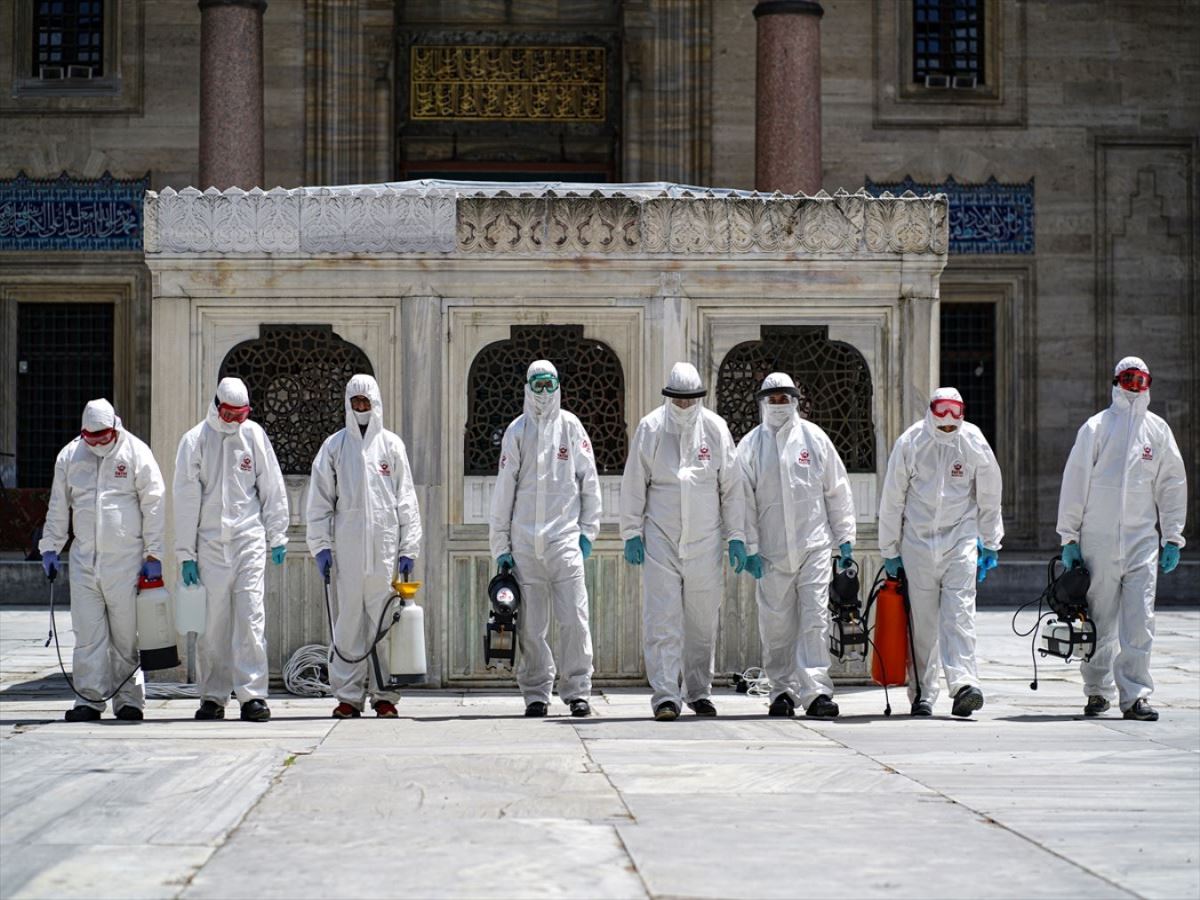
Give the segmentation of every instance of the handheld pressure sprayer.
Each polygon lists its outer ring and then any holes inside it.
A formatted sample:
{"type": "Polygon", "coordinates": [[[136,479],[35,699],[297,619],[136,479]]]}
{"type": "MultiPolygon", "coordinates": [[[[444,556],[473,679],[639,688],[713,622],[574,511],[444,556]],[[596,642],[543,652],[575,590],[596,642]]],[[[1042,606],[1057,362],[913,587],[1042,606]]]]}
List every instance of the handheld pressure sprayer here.
{"type": "Polygon", "coordinates": [[[1096,630],[1094,622],[1088,617],[1087,593],[1090,587],[1090,573],[1081,563],[1056,574],[1056,568],[1062,565],[1061,557],[1056,555],[1049,560],[1047,570],[1047,585],[1039,597],[1022,604],[1014,613],[1011,623],[1012,632],[1021,637],[1031,637],[1031,656],[1034,672],[1031,690],[1038,690],[1038,657],[1055,656],[1069,662],[1073,659],[1089,660],[1096,650],[1096,630]],[[1036,602],[1038,606],[1038,617],[1028,630],[1022,632],[1017,625],[1017,616],[1036,602]],[[1044,619],[1045,623],[1039,635],[1038,630],[1044,619]]]}
{"type": "Polygon", "coordinates": [[[489,583],[488,591],[490,610],[483,637],[485,666],[490,669],[510,669],[514,667],[517,651],[517,623],[521,599],[520,586],[508,565],[503,565],[489,583]]]}
{"type": "Polygon", "coordinates": [[[854,562],[842,570],[837,567],[840,556],[834,555],[834,570],[829,591],[830,631],[830,653],[839,660],[861,660],[866,655],[868,638],[860,600],[859,566],[854,562]]]}
{"type": "Polygon", "coordinates": [[[916,702],[921,700],[921,687],[916,675],[912,614],[907,582],[904,570],[900,568],[897,577],[885,576],[885,568],[881,566],[875,577],[863,617],[864,622],[870,623],[863,636],[872,651],[872,680],[885,689],[885,717],[893,714],[887,687],[903,685],[908,680],[909,660],[913,661],[912,669],[916,702]],[[873,622],[871,616],[872,608],[875,613],[873,622]]]}

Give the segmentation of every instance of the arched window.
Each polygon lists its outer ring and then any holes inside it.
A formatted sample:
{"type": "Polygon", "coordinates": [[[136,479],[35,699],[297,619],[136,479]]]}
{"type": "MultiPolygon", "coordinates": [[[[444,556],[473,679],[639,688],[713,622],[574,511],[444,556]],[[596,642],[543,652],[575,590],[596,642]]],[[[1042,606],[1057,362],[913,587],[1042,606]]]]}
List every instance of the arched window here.
{"type": "Polygon", "coordinates": [[[497,471],[503,434],[510,422],[523,412],[525,375],[531,361],[548,358],[559,372],[564,407],[579,417],[591,438],[600,474],[619,474],[623,471],[627,448],[624,373],[616,353],[605,343],[585,338],[582,325],[543,325],[539,326],[512,326],[509,339],[485,345],[472,362],[468,378],[468,415],[464,443],[464,469],[466,475],[493,475],[497,471]]]}
{"type": "Polygon", "coordinates": [[[875,472],[876,445],[872,411],[873,388],[868,366],[860,352],[850,344],[829,340],[827,326],[762,326],[760,340],[741,343],[733,347],[722,362],[718,373],[717,410],[727,421],[736,442],[760,422],[759,408],[754,396],[766,375],[776,371],[790,373],[803,395],[801,412],[828,433],[850,472],[875,472]]]}
{"type": "Polygon", "coordinates": [[[374,374],[370,361],[361,349],[335,334],[330,325],[294,324],[270,325],[263,324],[257,339],[242,342],[231,349],[220,364],[219,377],[239,377],[245,382],[249,391],[254,419],[267,431],[284,474],[309,474],[312,461],[326,437],[345,426],[344,390],[349,379],[356,373],[374,374]]]}

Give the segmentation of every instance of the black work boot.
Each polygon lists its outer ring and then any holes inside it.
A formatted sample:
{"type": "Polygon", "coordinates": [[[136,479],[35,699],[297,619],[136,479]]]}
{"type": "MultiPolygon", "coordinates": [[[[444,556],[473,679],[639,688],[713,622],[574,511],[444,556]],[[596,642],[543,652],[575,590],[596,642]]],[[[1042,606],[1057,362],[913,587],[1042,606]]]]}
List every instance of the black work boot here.
{"type": "Polygon", "coordinates": [[[217,720],[224,719],[225,715],[225,711],[224,706],[210,699],[204,699],[195,713],[194,718],[198,720],[217,720]]]}
{"type": "Polygon", "coordinates": [[[701,698],[701,699],[688,703],[688,707],[698,716],[703,717],[717,717],[717,711],[713,703],[707,698],[701,698]]]}
{"type": "Polygon", "coordinates": [[[1140,698],[1134,702],[1132,706],[1124,711],[1124,719],[1144,721],[1157,721],[1159,717],[1158,712],[1152,708],[1148,701],[1144,698],[1140,698]]]}
{"type": "Polygon", "coordinates": [[[1110,701],[1106,698],[1100,695],[1090,695],[1084,708],[1084,715],[1087,717],[1097,717],[1110,709],[1111,705],[1110,701]]]}
{"type": "Polygon", "coordinates": [[[984,704],[984,696],[978,687],[968,685],[963,687],[955,694],[952,709],[952,715],[962,717],[969,717],[973,711],[980,709],[984,704]]]}
{"type": "Polygon", "coordinates": [[[90,706],[76,706],[66,712],[64,717],[65,721],[72,722],[81,722],[96,721],[101,719],[101,713],[90,706]]]}
{"type": "Polygon", "coordinates": [[[836,718],[840,711],[838,705],[828,695],[820,695],[809,704],[806,710],[806,717],[825,718],[836,718]]]}
{"type": "Polygon", "coordinates": [[[270,720],[271,716],[270,710],[265,700],[257,698],[245,702],[241,706],[240,717],[242,721],[262,722],[266,722],[270,720]]]}
{"type": "Polygon", "coordinates": [[[665,701],[655,708],[654,713],[655,720],[660,721],[673,721],[679,717],[679,709],[676,704],[670,701],[665,701]]]}
{"type": "Polygon", "coordinates": [[[529,718],[546,717],[548,710],[547,704],[540,701],[534,701],[526,705],[524,716],[529,718]]]}
{"type": "Polygon", "coordinates": [[[591,715],[591,709],[588,701],[582,698],[578,698],[569,702],[570,713],[574,717],[587,717],[591,715]]]}
{"type": "Polygon", "coordinates": [[[144,717],[142,709],[129,705],[124,705],[116,713],[116,718],[123,721],[142,721],[144,717]]]}
{"type": "Polygon", "coordinates": [[[774,699],[770,704],[768,708],[768,716],[775,717],[795,717],[795,704],[790,695],[785,692],[774,699]]]}
{"type": "Polygon", "coordinates": [[[922,699],[913,701],[911,709],[911,715],[921,717],[930,717],[933,713],[933,707],[931,702],[927,700],[922,699]]]}

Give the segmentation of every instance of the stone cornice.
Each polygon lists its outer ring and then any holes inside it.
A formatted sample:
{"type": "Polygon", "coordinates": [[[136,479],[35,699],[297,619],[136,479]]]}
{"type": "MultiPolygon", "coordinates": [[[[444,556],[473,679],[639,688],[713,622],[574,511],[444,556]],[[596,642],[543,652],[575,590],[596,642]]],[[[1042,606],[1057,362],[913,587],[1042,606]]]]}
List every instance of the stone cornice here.
{"type": "Polygon", "coordinates": [[[948,203],[945,195],[883,194],[877,198],[864,192],[790,196],[667,186],[616,185],[590,186],[577,192],[565,184],[529,190],[458,182],[242,191],[238,189],[146,192],[144,219],[145,252],[150,256],[229,254],[254,256],[312,254],[569,257],[756,256],[848,257],[883,254],[944,256],[948,243],[948,203]]]}

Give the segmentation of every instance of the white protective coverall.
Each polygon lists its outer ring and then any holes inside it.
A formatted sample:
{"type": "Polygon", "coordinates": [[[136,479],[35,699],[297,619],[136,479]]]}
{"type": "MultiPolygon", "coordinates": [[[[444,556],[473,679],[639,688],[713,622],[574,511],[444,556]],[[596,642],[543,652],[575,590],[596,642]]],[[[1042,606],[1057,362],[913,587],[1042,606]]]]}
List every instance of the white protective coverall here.
{"type": "MultiPolygon", "coordinates": [[[[590,697],[593,655],[580,535],[594,542],[599,532],[602,500],[594,455],[587,433],[577,416],[561,409],[561,391],[533,393],[527,379],[523,412],[505,430],[490,517],[490,547],[493,558],[511,552],[522,597],[518,618],[519,661],[515,677],[527,705],[534,702],[549,703],[556,671],[547,637],[551,608],[559,626],[559,696],[565,703],[590,697]]],[[[527,378],[539,373],[558,375],[551,363],[540,359],[529,367],[527,378]]]]}
{"type": "MultiPolygon", "coordinates": [[[[723,562],[727,541],[744,540],[745,495],[735,447],[725,420],[704,407],[702,399],[686,410],[672,403],[669,393],[663,405],[643,418],[635,431],[623,476],[620,497],[621,539],[642,538],[644,544],[643,601],[643,638],[647,676],[653,691],[652,710],[668,700],[681,709],[681,700],[689,704],[710,697],[719,609],[724,593],[723,562]]],[[[700,376],[691,364],[677,363],[672,369],[666,390],[679,394],[703,392],[700,376]]]]}
{"type": "MultiPolygon", "coordinates": [[[[306,509],[307,545],[314,558],[321,550],[332,549],[336,602],[333,640],[338,650],[351,659],[367,654],[390,594],[399,556],[418,558],[422,535],[418,502],[405,445],[399,436],[384,429],[381,393],[374,377],[357,373],[347,384],[345,395],[345,427],[327,438],[313,462],[306,509]],[[353,396],[367,396],[371,402],[370,412],[356,413],[349,402],[353,396]]],[[[351,665],[334,652],[328,669],[335,698],[362,710],[368,692],[375,701],[397,701],[398,692],[378,683],[370,658],[351,665]]],[[[389,677],[387,652],[376,653],[384,679],[389,677]]]]}
{"type": "MultiPolygon", "coordinates": [[[[975,617],[977,537],[986,548],[999,551],[1003,535],[1001,470],[982,432],[966,420],[936,419],[928,408],[924,419],[909,427],[897,441],[890,456],[879,511],[880,552],[884,558],[902,557],[913,617],[913,641],[922,699],[934,703],[938,697],[938,652],[951,696],[966,686],[979,687],[975,657],[975,617]],[[951,434],[936,430],[937,424],[958,426],[951,434]]],[[[962,400],[954,388],[938,388],[931,399],[962,400]]],[[[911,671],[908,691],[910,702],[916,698],[911,671]]]]}
{"type": "MultiPolygon", "coordinates": [[[[1185,465],[1170,426],[1148,408],[1151,392],[1132,393],[1113,385],[1111,405],[1080,427],[1063,474],[1056,528],[1063,544],[1077,542],[1091,580],[1087,607],[1097,629],[1097,648],[1090,661],[1081,664],[1085,695],[1117,699],[1123,712],[1154,691],[1150,670],[1159,546],[1171,542],[1183,547],[1187,490],[1185,465]]],[[[1131,356],[1118,363],[1116,373],[1132,368],[1149,371],[1142,360],[1131,356]]]]}
{"type": "MultiPolygon", "coordinates": [[[[160,470],[148,446],[126,430],[107,399],[89,401],[83,413],[82,428],[90,432],[117,428],[117,439],[107,445],[90,447],[78,436],[58,454],[40,551],[58,553],[67,542],[69,524],[75,533],[70,552],[71,618],[76,642],[72,661],[75,689],[95,702],[76,702],[102,712],[106,704],[98,700],[112,692],[139,664],[136,618],[136,600],[138,575],[146,557],[164,559],[165,487],[160,470]]],[[[139,670],[111,700],[115,712],[126,706],[144,708],[144,674],[139,670]]]]}
{"type": "MultiPolygon", "coordinates": [[[[857,538],[852,490],[842,459],[822,428],[801,418],[795,396],[787,405],[770,405],[764,396],[760,401],[762,423],[745,435],[737,449],[746,488],[746,529],[748,553],[762,557],[765,572],[756,585],[764,670],[770,681],[772,702],[786,692],[805,709],[818,695],[833,696],[828,642],[829,622],[828,600],[833,548],[857,538]]],[[[763,381],[762,390],[796,387],[790,376],[774,372],[763,381]]]]}
{"type": "Polygon", "coordinates": [[[266,650],[264,596],[267,547],[286,546],[289,515],[285,483],[271,444],[263,428],[254,421],[225,422],[218,416],[217,401],[236,407],[249,405],[248,391],[240,378],[224,378],[204,420],[185,433],[178,446],[173,485],[175,546],[178,562],[196,561],[206,596],[206,629],[197,641],[199,698],[224,706],[233,691],[240,703],[268,697],[268,663],[266,650]]]}

